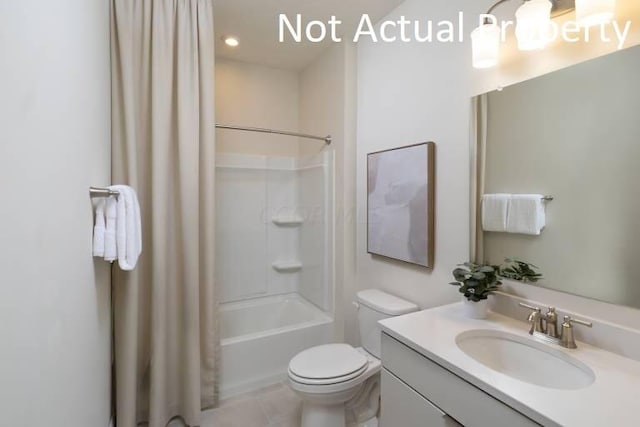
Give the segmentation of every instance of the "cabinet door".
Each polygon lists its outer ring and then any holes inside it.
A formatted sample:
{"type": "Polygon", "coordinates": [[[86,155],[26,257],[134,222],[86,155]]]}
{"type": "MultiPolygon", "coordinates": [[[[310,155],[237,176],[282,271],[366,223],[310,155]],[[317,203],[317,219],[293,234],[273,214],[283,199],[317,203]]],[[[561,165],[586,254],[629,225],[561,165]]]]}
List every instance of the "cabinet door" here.
{"type": "Polygon", "coordinates": [[[439,408],[467,427],[531,427],[540,425],[525,416],[449,371],[386,334],[383,333],[382,348],[383,367],[388,371],[439,408]]]}
{"type": "Polygon", "coordinates": [[[380,427],[452,427],[461,426],[457,422],[448,416],[388,371],[383,368],[382,375],[381,398],[382,405],[381,408],[381,414],[380,427]]]}

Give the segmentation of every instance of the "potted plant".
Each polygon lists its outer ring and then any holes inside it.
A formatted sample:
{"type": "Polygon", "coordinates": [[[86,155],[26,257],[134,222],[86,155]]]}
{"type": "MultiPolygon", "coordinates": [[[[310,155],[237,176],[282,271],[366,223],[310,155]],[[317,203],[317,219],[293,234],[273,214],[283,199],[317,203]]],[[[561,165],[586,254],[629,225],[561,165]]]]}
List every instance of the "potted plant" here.
{"type": "Polygon", "coordinates": [[[483,265],[470,262],[465,262],[453,270],[453,275],[456,281],[450,284],[459,287],[459,292],[464,295],[463,304],[466,316],[475,319],[483,319],[487,317],[488,308],[487,299],[494,291],[498,290],[501,285],[499,278],[500,267],[492,265],[483,265]]]}
{"type": "Polygon", "coordinates": [[[452,271],[455,281],[449,284],[459,287],[459,292],[464,295],[463,304],[466,317],[477,319],[483,319],[487,317],[488,309],[488,297],[500,288],[502,284],[501,279],[507,279],[521,281],[527,283],[533,283],[539,281],[543,275],[535,271],[538,267],[532,264],[513,258],[507,258],[502,266],[468,262],[459,265],[452,271]]]}

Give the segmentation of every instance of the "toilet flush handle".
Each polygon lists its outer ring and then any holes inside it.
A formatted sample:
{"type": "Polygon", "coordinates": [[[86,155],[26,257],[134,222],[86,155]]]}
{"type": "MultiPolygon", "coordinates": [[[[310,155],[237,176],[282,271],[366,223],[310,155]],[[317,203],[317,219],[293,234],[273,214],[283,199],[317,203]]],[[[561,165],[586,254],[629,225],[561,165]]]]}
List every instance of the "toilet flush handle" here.
{"type": "Polygon", "coordinates": [[[360,308],[360,304],[358,302],[354,301],[351,303],[355,306],[356,310],[359,310],[360,308]]]}

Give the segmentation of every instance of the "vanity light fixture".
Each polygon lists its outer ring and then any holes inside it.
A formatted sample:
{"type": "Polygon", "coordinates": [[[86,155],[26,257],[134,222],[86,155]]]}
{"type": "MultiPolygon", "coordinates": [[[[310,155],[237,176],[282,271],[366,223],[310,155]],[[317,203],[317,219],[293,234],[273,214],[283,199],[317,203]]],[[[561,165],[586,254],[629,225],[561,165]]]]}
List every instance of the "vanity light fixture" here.
{"type": "Polygon", "coordinates": [[[227,36],[223,37],[223,40],[226,45],[230,47],[235,47],[239,46],[239,41],[236,37],[230,36],[227,36]]]}
{"type": "MultiPolygon", "coordinates": [[[[516,33],[518,49],[524,51],[543,49],[549,40],[552,28],[551,18],[576,10],[576,21],[583,27],[603,24],[612,20],[614,16],[616,0],[524,0],[524,2],[516,11],[516,33]]],[[[501,30],[496,19],[485,19],[482,24],[471,33],[473,66],[479,69],[492,67],[498,64],[501,30]]],[[[499,6],[512,0],[499,0],[489,8],[486,15],[490,15],[499,6]]]]}
{"type": "Polygon", "coordinates": [[[500,37],[501,33],[497,24],[493,23],[486,23],[477,28],[471,33],[473,60],[473,67],[480,69],[494,67],[498,62],[500,43],[500,37]]]}
{"type": "Polygon", "coordinates": [[[615,0],[575,0],[576,17],[577,21],[581,26],[586,27],[603,24],[613,20],[615,12],[616,2],[615,0]]]}
{"type": "Polygon", "coordinates": [[[517,19],[516,30],[516,35],[519,49],[525,51],[543,49],[547,43],[551,26],[551,11],[553,6],[550,0],[529,0],[519,7],[515,14],[517,19]]]}
{"type": "MultiPolygon", "coordinates": [[[[542,49],[546,44],[551,22],[551,12],[555,5],[558,10],[558,5],[553,3],[549,0],[525,0],[516,12],[517,23],[516,30],[519,50],[529,50],[542,49]]],[[[481,69],[495,66],[498,62],[501,32],[496,19],[485,19],[482,25],[471,33],[472,44],[473,67],[481,69]]],[[[511,0],[499,0],[490,7],[486,14],[491,16],[495,8],[511,0]]],[[[557,3],[567,0],[553,0],[557,3]]],[[[562,10],[566,10],[566,5],[562,5],[562,10]]],[[[573,8],[573,0],[571,0],[571,8],[573,8]]]]}

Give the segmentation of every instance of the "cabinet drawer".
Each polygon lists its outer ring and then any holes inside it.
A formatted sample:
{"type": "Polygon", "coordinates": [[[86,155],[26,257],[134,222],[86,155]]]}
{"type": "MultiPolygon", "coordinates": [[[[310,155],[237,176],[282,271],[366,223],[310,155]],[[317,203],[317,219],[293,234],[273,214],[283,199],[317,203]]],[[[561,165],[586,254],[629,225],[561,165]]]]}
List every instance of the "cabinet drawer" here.
{"type": "Polygon", "coordinates": [[[384,368],[382,374],[381,400],[382,401],[380,427],[457,427],[461,426],[457,422],[434,406],[426,399],[397,378],[384,368]]]}
{"type": "Polygon", "coordinates": [[[392,373],[457,421],[467,427],[511,427],[538,426],[538,424],[447,370],[386,334],[383,333],[382,346],[382,359],[384,368],[392,373]]]}

